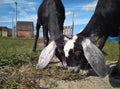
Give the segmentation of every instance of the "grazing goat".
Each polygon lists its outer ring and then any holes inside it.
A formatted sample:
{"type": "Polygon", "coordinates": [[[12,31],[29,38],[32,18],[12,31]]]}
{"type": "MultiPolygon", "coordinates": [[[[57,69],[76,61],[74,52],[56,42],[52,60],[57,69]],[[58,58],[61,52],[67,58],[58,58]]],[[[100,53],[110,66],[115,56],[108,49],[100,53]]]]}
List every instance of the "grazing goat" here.
{"type": "MultiPolygon", "coordinates": [[[[90,65],[97,74],[101,77],[105,77],[105,76],[107,73],[106,67],[105,65],[104,56],[100,50],[98,50],[103,48],[106,41],[109,35],[110,36],[112,37],[120,35],[120,0],[99,0],[96,7],[95,11],[89,22],[82,32],[81,32],[76,35],[70,40],[65,44],[64,49],[67,65],[69,70],[73,72],[79,72],[80,68],[81,69],[87,68],[86,67],[89,62],[90,65]],[[95,45],[93,45],[97,43],[98,47],[98,49],[95,45]]],[[[115,75],[120,76],[120,60],[119,60],[116,66],[113,70],[112,75],[115,75]]]]}
{"type": "MultiPolygon", "coordinates": [[[[39,35],[39,31],[41,24],[43,27],[43,32],[44,42],[44,46],[47,46],[49,41],[49,38],[48,33],[49,31],[52,40],[54,40],[60,36],[63,32],[63,27],[65,16],[65,12],[64,7],[61,1],[62,0],[43,0],[43,1],[38,10],[38,17],[36,27],[36,31],[37,29],[36,33],[35,42],[34,41],[33,51],[36,51],[36,46],[39,35]]],[[[58,43],[60,43],[59,41],[58,43]]]]}

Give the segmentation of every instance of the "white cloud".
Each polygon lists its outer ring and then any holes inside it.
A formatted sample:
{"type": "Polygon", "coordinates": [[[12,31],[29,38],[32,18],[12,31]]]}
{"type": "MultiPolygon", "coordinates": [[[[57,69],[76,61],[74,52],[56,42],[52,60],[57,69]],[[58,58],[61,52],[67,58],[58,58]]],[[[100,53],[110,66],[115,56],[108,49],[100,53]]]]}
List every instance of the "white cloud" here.
{"type": "Polygon", "coordinates": [[[5,4],[14,3],[16,1],[12,0],[2,0],[0,3],[1,4],[5,4]]]}
{"type": "MultiPolygon", "coordinates": [[[[87,24],[88,23],[90,19],[89,18],[85,18],[81,19],[76,18],[75,20],[74,18],[74,25],[80,25],[87,24]]],[[[72,21],[66,19],[64,25],[67,26],[71,26],[72,25],[72,21]]]]}
{"type": "Polygon", "coordinates": [[[29,5],[33,5],[32,6],[36,4],[35,2],[25,2],[29,5]]]}
{"type": "Polygon", "coordinates": [[[35,27],[37,19],[37,15],[36,14],[34,15],[27,15],[23,17],[19,18],[18,17],[18,21],[33,21],[35,27]]]}
{"type": "Polygon", "coordinates": [[[30,12],[36,11],[35,7],[28,7],[30,8],[26,8],[25,11],[30,12]]]}
{"type": "Polygon", "coordinates": [[[12,22],[12,17],[11,19],[3,20],[0,21],[0,23],[12,22]]]}
{"type": "MultiPolygon", "coordinates": [[[[25,15],[27,16],[22,16],[17,19],[17,21],[31,21],[35,24],[33,25],[36,26],[37,16],[37,15],[25,15]]],[[[0,19],[0,23],[11,23],[11,27],[12,26],[12,22],[13,20],[13,25],[15,25],[16,21],[14,20],[16,19],[8,16],[9,17],[6,16],[2,16],[1,18],[0,16],[1,21],[0,19]]],[[[5,24],[4,26],[6,26],[5,24]]]]}
{"type": "Polygon", "coordinates": [[[7,16],[1,16],[2,19],[7,19],[9,17],[7,16]]]}
{"type": "Polygon", "coordinates": [[[8,16],[1,16],[0,18],[1,20],[0,21],[1,23],[8,22],[12,22],[12,16],[11,18],[8,16]]]}
{"type": "Polygon", "coordinates": [[[70,11],[69,11],[65,13],[66,16],[71,15],[74,13],[70,11]]]}
{"type": "Polygon", "coordinates": [[[17,19],[20,21],[36,21],[37,17],[37,15],[29,15],[25,16],[17,19]]]}
{"type": "Polygon", "coordinates": [[[75,25],[80,25],[87,24],[89,20],[88,18],[84,18],[82,19],[75,19],[75,22],[74,20],[75,25]]]}
{"type": "Polygon", "coordinates": [[[95,1],[86,5],[82,6],[82,10],[89,11],[94,11],[97,3],[98,1],[99,0],[95,0],[95,1]]]}
{"type": "Polygon", "coordinates": [[[10,11],[7,13],[11,15],[15,14],[15,12],[11,11],[10,11]]]}

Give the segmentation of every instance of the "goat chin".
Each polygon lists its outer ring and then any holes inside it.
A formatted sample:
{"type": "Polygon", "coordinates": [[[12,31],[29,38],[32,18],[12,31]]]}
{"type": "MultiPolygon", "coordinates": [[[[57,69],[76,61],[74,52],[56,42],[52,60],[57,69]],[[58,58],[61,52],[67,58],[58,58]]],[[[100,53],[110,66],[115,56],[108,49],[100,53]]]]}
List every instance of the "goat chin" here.
{"type": "Polygon", "coordinates": [[[50,44],[43,49],[39,57],[38,63],[36,67],[38,69],[42,69],[46,67],[49,63],[51,59],[52,59],[55,54],[55,52],[56,46],[55,41],[52,41],[50,44]]]}

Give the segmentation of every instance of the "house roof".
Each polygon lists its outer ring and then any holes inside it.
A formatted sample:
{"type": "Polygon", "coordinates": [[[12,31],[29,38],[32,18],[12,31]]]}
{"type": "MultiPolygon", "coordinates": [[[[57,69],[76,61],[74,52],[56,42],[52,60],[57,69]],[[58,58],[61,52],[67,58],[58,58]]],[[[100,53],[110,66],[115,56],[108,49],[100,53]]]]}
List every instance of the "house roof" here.
{"type": "Polygon", "coordinates": [[[18,21],[17,24],[17,30],[34,30],[34,27],[33,22],[27,21],[18,21]]]}
{"type": "Polygon", "coordinates": [[[5,26],[0,26],[0,30],[4,30],[2,29],[7,30],[9,29],[5,26]]]}

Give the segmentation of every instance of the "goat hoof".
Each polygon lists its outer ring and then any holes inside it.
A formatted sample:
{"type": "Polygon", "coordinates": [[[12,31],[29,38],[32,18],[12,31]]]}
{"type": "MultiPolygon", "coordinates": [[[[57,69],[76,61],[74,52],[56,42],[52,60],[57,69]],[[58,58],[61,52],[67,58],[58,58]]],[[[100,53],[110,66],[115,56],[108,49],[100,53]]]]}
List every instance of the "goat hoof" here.
{"type": "Polygon", "coordinates": [[[118,69],[115,67],[114,67],[109,77],[110,84],[114,87],[120,87],[120,73],[119,69],[118,69]]]}
{"type": "Polygon", "coordinates": [[[120,81],[120,70],[118,68],[114,67],[110,75],[110,78],[119,79],[120,81]]]}

